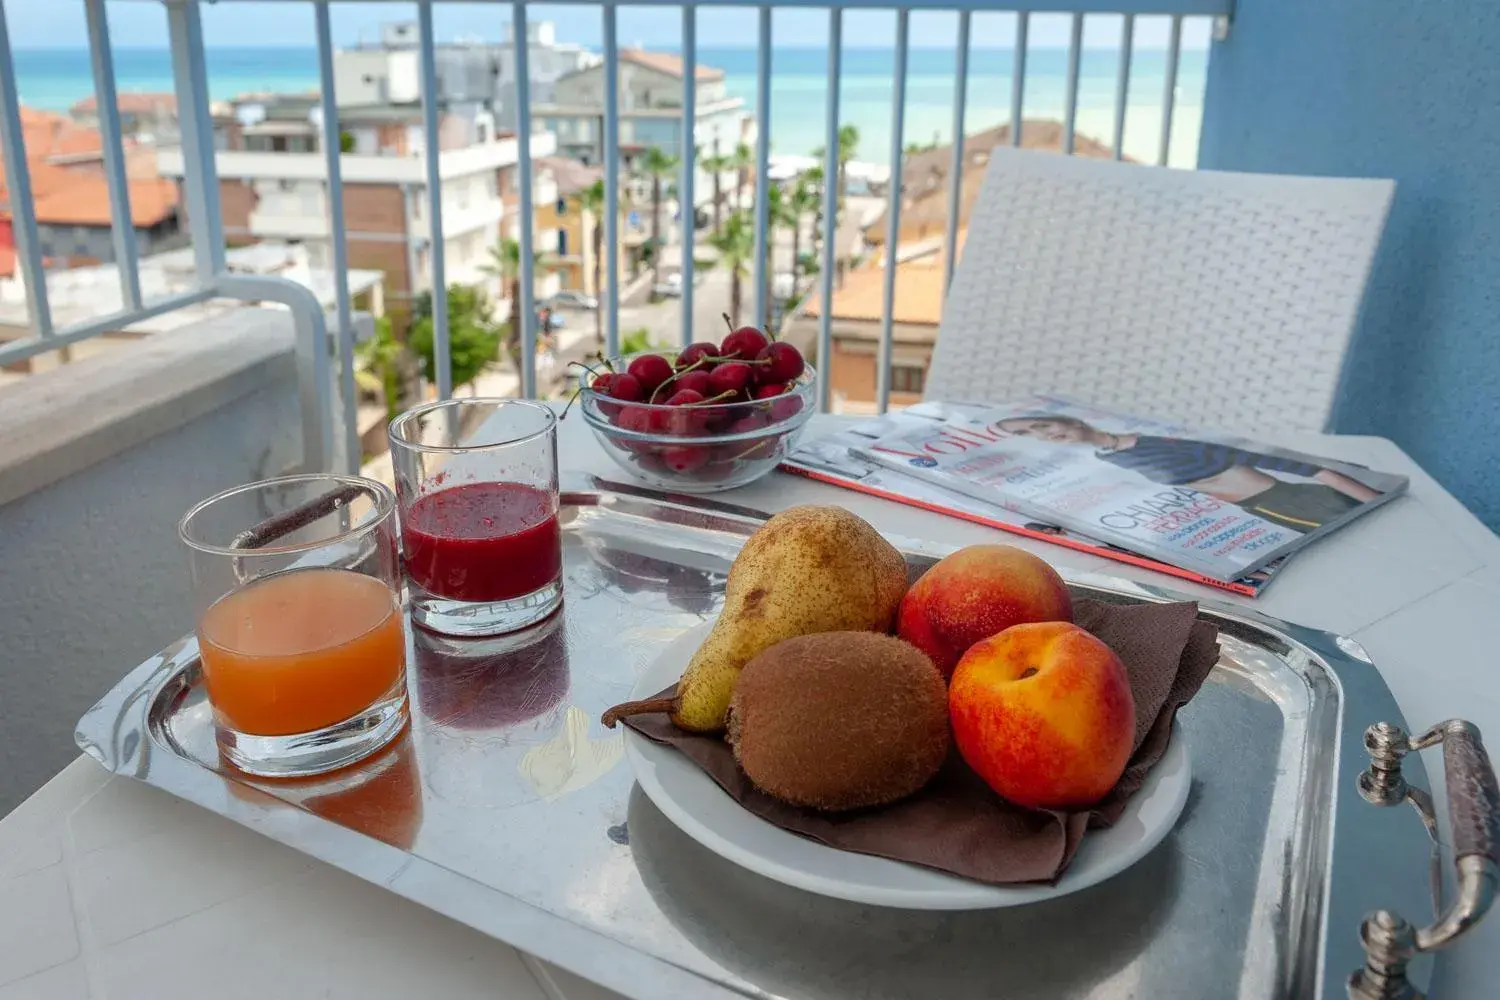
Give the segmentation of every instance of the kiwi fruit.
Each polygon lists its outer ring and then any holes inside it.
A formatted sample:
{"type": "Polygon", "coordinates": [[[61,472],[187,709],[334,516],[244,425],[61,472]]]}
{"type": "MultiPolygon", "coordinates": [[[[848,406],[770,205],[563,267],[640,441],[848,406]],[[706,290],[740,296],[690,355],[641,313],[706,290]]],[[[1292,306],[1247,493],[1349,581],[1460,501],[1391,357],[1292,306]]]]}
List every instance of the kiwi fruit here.
{"type": "Polygon", "coordinates": [[[787,803],[827,811],[841,811],[888,804],[917,792],[936,774],[948,754],[950,739],[946,684],[927,656],[904,640],[869,632],[827,632],[779,641],[750,660],[741,672],[731,700],[727,737],[742,769],[757,788],[787,803]]]}

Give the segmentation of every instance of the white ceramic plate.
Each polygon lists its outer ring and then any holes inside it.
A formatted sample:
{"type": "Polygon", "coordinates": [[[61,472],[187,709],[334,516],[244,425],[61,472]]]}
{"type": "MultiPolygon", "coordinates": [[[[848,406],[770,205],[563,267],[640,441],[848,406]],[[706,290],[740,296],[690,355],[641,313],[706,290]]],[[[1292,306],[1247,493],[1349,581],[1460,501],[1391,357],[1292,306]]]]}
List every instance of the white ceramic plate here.
{"type": "MultiPolygon", "coordinates": [[[[672,822],[708,849],[767,878],[819,894],[863,903],[913,909],[976,909],[1015,906],[1069,894],[1111,878],[1145,856],[1166,836],[1184,809],[1190,786],[1190,760],[1179,728],[1166,753],[1116,824],[1106,830],[1090,830],[1066,874],[1054,885],[990,886],[896,861],[839,850],[779,829],[741,807],[687,758],[670,748],[654,743],[625,728],[625,753],[643,790],[672,822]]],[[[689,630],[668,646],[641,676],[630,698],[646,698],[674,683],[709,630],[706,625],[689,630]]]]}

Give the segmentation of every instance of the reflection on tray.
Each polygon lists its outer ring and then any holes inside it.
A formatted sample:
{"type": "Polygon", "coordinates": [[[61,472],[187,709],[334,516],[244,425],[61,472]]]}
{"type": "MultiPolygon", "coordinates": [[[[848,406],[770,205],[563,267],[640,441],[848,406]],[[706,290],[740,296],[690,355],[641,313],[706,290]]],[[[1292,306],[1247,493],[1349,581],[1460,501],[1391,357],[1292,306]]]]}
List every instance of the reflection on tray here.
{"type": "Polygon", "coordinates": [[[351,768],[312,778],[264,781],[241,775],[227,786],[235,796],[245,797],[246,786],[265,792],[333,822],[403,850],[411,850],[423,820],[421,781],[416,749],[409,731],[380,753],[351,768]]]}

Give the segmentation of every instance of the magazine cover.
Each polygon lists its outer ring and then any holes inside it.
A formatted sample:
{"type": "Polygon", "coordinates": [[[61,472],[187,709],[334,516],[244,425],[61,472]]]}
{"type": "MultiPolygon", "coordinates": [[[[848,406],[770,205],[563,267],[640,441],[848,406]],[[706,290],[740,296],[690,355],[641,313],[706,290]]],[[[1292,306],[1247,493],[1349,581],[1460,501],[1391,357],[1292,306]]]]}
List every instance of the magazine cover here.
{"type": "Polygon", "coordinates": [[[1405,491],[1407,478],[1178,425],[1118,413],[1043,395],[1012,406],[948,408],[942,418],[902,426],[856,449],[858,455],[906,474],[1020,514],[1226,583],[1246,576],[1405,491]]]}
{"type": "Polygon", "coordinates": [[[966,419],[989,408],[971,404],[923,403],[802,443],[780,464],[783,470],[824,482],[1028,537],[1252,597],[1257,596],[1281,566],[1280,560],[1235,581],[1221,581],[1069,531],[1057,525],[1030,520],[1003,507],[961,494],[861,457],[855,451],[906,426],[930,427],[934,422],[958,417],[966,419]]]}

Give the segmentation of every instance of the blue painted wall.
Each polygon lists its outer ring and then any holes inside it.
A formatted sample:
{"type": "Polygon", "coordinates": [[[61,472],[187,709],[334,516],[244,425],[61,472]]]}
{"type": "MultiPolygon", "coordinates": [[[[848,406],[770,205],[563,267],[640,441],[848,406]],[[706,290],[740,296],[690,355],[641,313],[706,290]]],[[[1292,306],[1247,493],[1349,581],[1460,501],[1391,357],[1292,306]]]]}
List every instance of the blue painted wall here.
{"type": "Polygon", "coordinates": [[[1493,529],[1500,529],[1500,4],[1493,0],[1240,0],[1230,37],[1213,48],[1208,74],[1199,163],[1206,168],[1335,176],[1392,177],[1398,182],[1395,202],[1374,270],[1335,417],[1336,431],[1379,434],[1395,440],[1493,529]]]}

